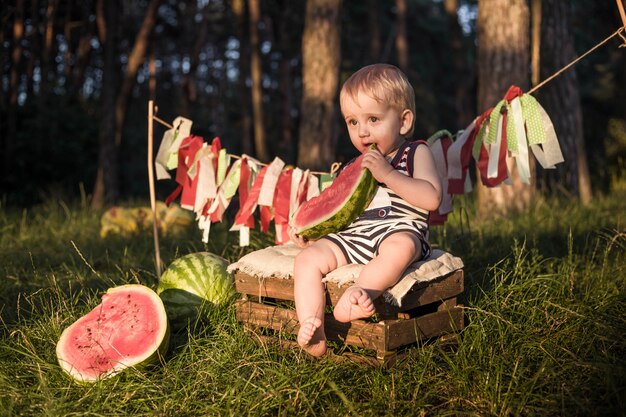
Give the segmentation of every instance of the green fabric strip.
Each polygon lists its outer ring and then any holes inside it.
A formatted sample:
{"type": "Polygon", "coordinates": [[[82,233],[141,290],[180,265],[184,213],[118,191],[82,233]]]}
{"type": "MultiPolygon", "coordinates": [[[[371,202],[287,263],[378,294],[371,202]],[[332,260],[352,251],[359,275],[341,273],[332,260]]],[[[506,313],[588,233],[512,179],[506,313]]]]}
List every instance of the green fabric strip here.
{"type": "Polygon", "coordinates": [[[518,153],[518,141],[516,132],[516,128],[511,106],[507,101],[506,106],[507,111],[506,139],[507,149],[512,152],[518,153]]]}
{"type": "Polygon", "coordinates": [[[522,106],[522,111],[527,131],[527,137],[529,145],[543,144],[546,140],[546,135],[542,120],[541,113],[537,102],[535,98],[527,94],[523,94],[520,98],[522,106]]]}
{"type": "Polygon", "coordinates": [[[506,105],[506,100],[501,100],[494,108],[491,113],[489,119],[489,125],[490,123],[488,135],[486,139],[486,144],[495,144],[497,137],[497,129],[498,121],[500,117],[500,112],[502,107],[506,105]]]}

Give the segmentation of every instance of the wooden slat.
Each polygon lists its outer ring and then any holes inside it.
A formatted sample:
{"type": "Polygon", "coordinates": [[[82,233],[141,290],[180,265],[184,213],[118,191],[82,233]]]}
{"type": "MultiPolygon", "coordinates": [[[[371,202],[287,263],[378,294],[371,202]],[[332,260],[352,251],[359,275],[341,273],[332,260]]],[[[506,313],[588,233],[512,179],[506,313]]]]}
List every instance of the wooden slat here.
{"type": "MultiPolygon", "coordinates": [[[[450,274],[424,283],[416,283],[403,299],[402,309],[385,302],[382,297],[375,300],[375,306],[382,318],[396,317],[398,312],[405,311],[421,306],[455,297],[463,292],[463,270],[458,270],[450,274]]],[[[235,284],[237,292],[244,294],[286,300],[294,300],[293,287],[293,280],[273,277],[257,278],[238,271],[235,274],[235,284]]],[[[334,306],[348,287],[347,285],[340,287],[333,283],[326,283],[327,305],[334,306]]]]}
{"type": "MultiPolygon", "coordinates": [[[[371,323],[363,321],[356,321],[349,323],[342,323],[335,321],[331,313],[325,316],[325,331],[327,339],[347,343],[345,344],[376,350],[385,350],[385,327],[380,323],[371,323]]],[[[236,315],[238,320],[242,322],[293,334],[297,334],[299,327],[295,311],[274,306],[242,300],[237,300],[236,305],[236,315]]]]}
{"type": "Polygon", "coordinates": [[[372,323],[359,320],[353,321],[349,323],[345,323],[337,322],[331,314],[327,314],[325,321],[325,331],[327,339],[343,342],[349,345],[361,347],[378,351],[383,350],[388,350],[385,345],[386,341],[385,332],[385,327],[382,322],[376,323],[372,323]]]}
{"type": "Polygon", "coordinates": [[[450,274],[424,283],[417,284],[403,297],[401,311],[406,311],[418,307],[445,300],[456,296],[462,293],[464,289],[464,277],[463,270],[457,270],[450,274]]]}
{"type": "Polygon", "coordinates": [[[389,320],[385,321],[387,341],[386,346],[388,350],[393,350],[405,345],[410,344],[422,339],[426,339],[457,331],[462,329],[464,324],[463,310],[461,305],[448,310],[439,311],[422,316],[407,320],[389,320]]]}
{"type": "Polygon", "coordinates": [[[235,274],[235,283],[236,291],[242,294],[252,295],[262,297],[275,298],[285,300],[294,300],[293,289],[293,280],[273,277],[261,278],[256,278],[242,272],[237,271],[235,274]]]}
{"type": "MultiPolygon", "coordinates": [[[[350,352],[345,352],[338,354],[329,349],[326,354],[319,358],[310,357],[314,359],[325,359],[327,358],[334,362],[348,361],[362,365],[375,366],[387,365],[374,356],[367,356],[350,352]]],[[[261,335],[255,333],[254,336],[257,342],[261,344],[273,344],[286,349],[301,349],[296,341],[284,339],[280,339],[276,337],[261,335]]]]}
{"type": "Polygon", "coordinates": [[[236,317],[241,322],[292,334],[298,334],[299,326],[295,310],[287,309],[258,303],[250,301],[238,300],[236,303],[236,317]]]}

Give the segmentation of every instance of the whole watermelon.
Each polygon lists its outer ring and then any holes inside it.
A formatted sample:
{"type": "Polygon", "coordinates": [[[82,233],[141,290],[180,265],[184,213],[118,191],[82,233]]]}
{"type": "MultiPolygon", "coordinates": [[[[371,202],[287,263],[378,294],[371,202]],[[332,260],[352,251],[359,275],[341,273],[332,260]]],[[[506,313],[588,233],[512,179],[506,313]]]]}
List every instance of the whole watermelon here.
{"type": "Polygon", "coordinates": [[[179,327],[191,320],[195,320],[204,308],[209,308],[215,305],[221,305],[229,301],[235,292],[233,276],[227,271],[228,261],[218,255],[208,252],[198,252],[186,255],[173,261],[164,272],[161,277],[157,288],[157,292],[163,301],[170,321],[174,326],[179,327]]]}

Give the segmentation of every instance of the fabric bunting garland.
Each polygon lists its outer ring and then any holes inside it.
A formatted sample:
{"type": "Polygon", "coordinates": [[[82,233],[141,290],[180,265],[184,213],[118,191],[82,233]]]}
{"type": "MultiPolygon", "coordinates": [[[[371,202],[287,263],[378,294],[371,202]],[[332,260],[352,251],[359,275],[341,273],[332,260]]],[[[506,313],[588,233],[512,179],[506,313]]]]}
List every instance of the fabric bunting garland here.
{"type": "Polygon", "coordinates": [[[552,122],[543,108],[531,95],[522,93],[519,87],[511,86],[501,101],[473,120],[467,128],[456,135],[457,139],[448,149],[447,155],[448,192],[452,194],[461,194],[471,190],[468,174],[471,158],[476,161],[482,183],[490,188],[496,186],[510,179],[507,157],[514,158],[520,181],[529,184],[531,179],[529,163],[529,148],[543,169],[549,169],[564,161],[552,122]]]}
{"type": "MultiPolygon", "coordinates": [[[[257,210],[261,231],[268,232],[273,219],[276,245],[286,243],[290,240],[287,232],[289,219],[303,202],[319,194],[334,179],[334,174],[317,174],[295,167],[286,167],[281,158],[276,158],[267,166],[249,156],[233,157],[221,146],[220,139],[216,137],[208,145],[201,137],[190,134],[192,121],[178,116],[174,121],[173,128],[166,131],[161,142],[155,162],[158,179],[172,178],[167,171],[176,169],[175,180],[178,186],[165,201],[168,205],[180,196],[180,206],[194,212],[205,243],[208,242],[211,224],[222,221],[232,199],[237,195],[240,204],[230,231],[239,231],[241,247],[248,245],[250,229],[255,227],[255,213],[257,210]]],[[[520,181],[530,184],[531,176],[529,158],[531,152],[544,169],[554,168],[563,158],[553,126],[548,115],[534,97],[523,93],[519,87],[511,86],[501,101],[476,118],[463,130],[454,135],[444,129],[428,139],[443,186],[443,199],[438,212],[432,212],[429,221],[431,225],[443,224],[452,210],[452,195],[470,192],[472,188],[469,172],[472,157],[476,163],[482,183],[491,188],[510,179],[510,160],[514,159],[520,181]]]]}

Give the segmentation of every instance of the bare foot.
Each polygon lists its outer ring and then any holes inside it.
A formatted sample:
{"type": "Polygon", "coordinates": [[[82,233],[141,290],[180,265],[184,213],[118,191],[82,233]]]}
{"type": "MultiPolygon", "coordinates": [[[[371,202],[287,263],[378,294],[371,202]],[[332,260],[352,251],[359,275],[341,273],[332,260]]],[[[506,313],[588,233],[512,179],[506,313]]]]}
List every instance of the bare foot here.
{"type": "Polygon", "coordinates": [[[341,322],[349,322],[356,319],[370,317],[375,313],[375,307],[372,299],[365,290],[355,285],[354,285],[345,291],[335,307],[333,314],[336,319],[341,322]]]}
{"type": "Polygon", "coordinates": [[[306,319],[301,323],[297,338],[298,344],[308,353],[313,356],[318,357],[323,356],[327,349],[325,336],[322,327],[321,329],[322,321],[316,317],[311,317],[306,319]]]}

